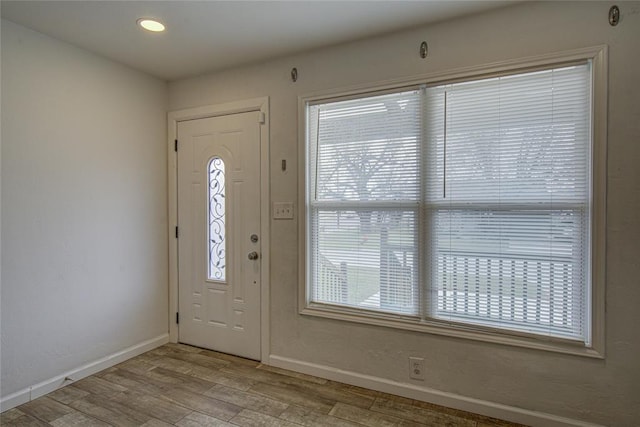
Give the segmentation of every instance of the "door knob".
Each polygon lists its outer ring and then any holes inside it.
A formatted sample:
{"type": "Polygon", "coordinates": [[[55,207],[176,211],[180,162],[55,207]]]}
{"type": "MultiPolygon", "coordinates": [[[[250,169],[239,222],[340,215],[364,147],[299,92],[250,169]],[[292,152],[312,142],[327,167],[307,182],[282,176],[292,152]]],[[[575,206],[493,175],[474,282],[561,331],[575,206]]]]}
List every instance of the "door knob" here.
{"type": "Polygon", "coordinates": [[[248,259],[251,260],[257,260],[259,257],[258,253],[254,251],[248,254],[248,259]]]}

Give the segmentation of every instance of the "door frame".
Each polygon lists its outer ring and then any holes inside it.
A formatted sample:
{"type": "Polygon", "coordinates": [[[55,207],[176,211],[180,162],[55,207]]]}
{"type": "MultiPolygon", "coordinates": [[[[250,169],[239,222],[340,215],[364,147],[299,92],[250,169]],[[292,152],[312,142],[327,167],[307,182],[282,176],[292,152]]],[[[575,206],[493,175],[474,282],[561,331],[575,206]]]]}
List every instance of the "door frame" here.
{"type": "Polygon", "coordinates": [[[255,111],[260,112],[265,122],[261,124],[260,133],[260,204],[261,270],[260,274],[261,286],[260,320],[261,354],[261,361],[268,360],[270,352],[270,284],[269,280],[270,254],[270,222],[269,209],[270,203],[269,180],[269,150],[270,146],[269,135],[269,96],[250,99],[168,112],[168,142],[167,146],[168,160],[168,216],[169,262],[169,342],[178,343],[179,327],[176,321],[176,314],[179,310],[178,299],[178,240],[175,236],[175,228],[178,224],[177,163],[177,153],[175,149],[175,142],[177,135],[178,123],[182,121],[222,116],[255,111]]]}

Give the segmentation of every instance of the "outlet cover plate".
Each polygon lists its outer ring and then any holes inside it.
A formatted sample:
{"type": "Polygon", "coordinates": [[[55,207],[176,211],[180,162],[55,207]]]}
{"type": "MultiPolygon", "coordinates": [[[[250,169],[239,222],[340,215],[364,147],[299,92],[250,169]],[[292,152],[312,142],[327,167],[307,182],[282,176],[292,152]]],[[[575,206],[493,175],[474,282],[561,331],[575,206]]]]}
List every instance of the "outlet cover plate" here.
{"type": "Polygon", "coordinates": [[[409,357],[409,377],[412,379],[424,381],[425,380],[424,365],[424,359],[419,357],[409,357]]]}

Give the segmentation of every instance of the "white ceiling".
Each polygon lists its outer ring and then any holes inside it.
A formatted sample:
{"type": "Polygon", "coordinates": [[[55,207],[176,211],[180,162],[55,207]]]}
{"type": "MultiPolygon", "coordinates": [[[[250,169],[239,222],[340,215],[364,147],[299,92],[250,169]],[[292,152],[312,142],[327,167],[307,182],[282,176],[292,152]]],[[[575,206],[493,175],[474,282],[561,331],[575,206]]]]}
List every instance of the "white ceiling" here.
{"type": "Polygon", "coordinates": [[[510,1],[425,1],[313,1],[309,0],[287,1],[9,1],[2,0],[1,5],[2,18],[6,19],[67,42],[166,80],[173,80],[343,42],[362,38],[504,6],[510,1]],[[136,20],[141,17],[155,17],[166,24],[167,32],[159,34],[145,32],[137,27],[136,20]]]}

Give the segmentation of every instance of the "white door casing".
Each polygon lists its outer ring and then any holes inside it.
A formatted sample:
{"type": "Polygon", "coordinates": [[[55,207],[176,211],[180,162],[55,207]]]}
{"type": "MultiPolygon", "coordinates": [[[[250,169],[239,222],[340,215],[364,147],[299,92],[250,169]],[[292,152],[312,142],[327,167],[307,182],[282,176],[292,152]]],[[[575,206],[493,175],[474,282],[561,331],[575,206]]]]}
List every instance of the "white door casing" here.
{"type": "Polygon", "coordinates": [[[172,167],[170,158],[170,173],[175,176],[174,186],[170,177],[170,214],[179,226],[179,238],[170,247],[170,315],[174,308],[180,313],[180,324],[170,321],[170,339],[258,360],[268,354],[268,262],[268,255],[261,248],[268,248],[268,228],[264,223],[264,213],[268,212],[267,187],[264,181],[268,156],[264,153],[268,145],[268,129],[266,121],[267,98],[169,113],[170,138],[174,133],[180,144],[172,167]],[[209,277],[208,217],[209,195],[209,162],[214,158],[224,162],[225,188],[225,241],[222,247],[226,249],[224,278],[209,277]],[[256,259],[248,259],[252,251],[260,256],[256,259]],[[257,242],[251,241],[252,234],[258,238],[257,242]]]}

